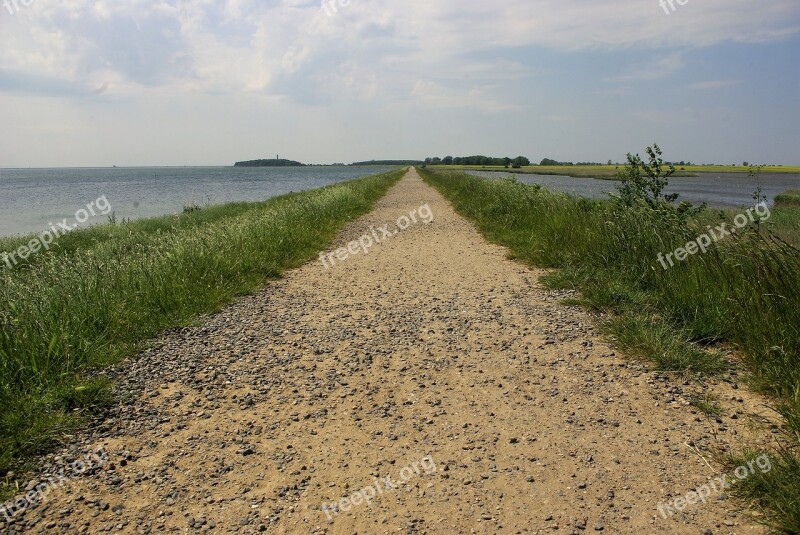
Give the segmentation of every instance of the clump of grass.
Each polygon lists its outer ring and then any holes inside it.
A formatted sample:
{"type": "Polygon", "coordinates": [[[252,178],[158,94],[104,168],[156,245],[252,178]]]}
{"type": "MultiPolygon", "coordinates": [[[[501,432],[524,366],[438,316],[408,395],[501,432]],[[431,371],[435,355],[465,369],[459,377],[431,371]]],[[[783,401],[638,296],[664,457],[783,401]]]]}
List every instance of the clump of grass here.
{"type": "Polygon", "coordinates": [[[186,214],[190,214],[194,212],[200,211],[204,208],[198,204],[194,201],[193,201],[188,204],[184,205],[183,209],[183,213],[186,214]]]}
{"type": "Polygon", "coordinates": [[[771,232],[785,242],[796,248],[800,248],[800,190],[790,190],[777,196],[776,197],[772,218],[769,224],[771,232]]]}
{"type": "Polygon", "coordinates": [[[694,406],[704,414],[708,416],[718,417],[722,415],[723,411],[722,407],[718,403],[719,400],[712,394],[706,393],[704,394],[691,396],[690,401],[694,406]]]}
{"type": "Polygon", "coordinates": [[[605,329],[613,338],[619,347],[627,353],[655,363],[658,370],[672,372],[681,372],[689,374],[713,375],[731,368],[718,351],[702,348],[692,341],[691,333],[654,315],[628,313],[616,316],[606,324],[605,329]]]}
{"type": "MultiPolygon", "coordinates": [[[[800,458],[795,451],[788,449],[781,449],[769,456],[769,470],[754,469],[745,479],[732,478],[733,486],[731,492],[758,510],[763,515],[754,519],[773,529],[773,533],[800,534],[800,487],[797,476],[800,472],[800,458]]],[[[730,471],[740,466],[746,466],[764,453],[756,451],[748,451],[728,456],[726,464],[730,471]]]]}
{"type": "Polygon", "coordinates": [[[800,207],[800,190],[788,190],[776,196],[775,201],[775,206],[779,207],[784,206],[789,206],[800,207]]]}
{"type": "MultiPolygon", "coordinates": [[[[300,193],[286,195],[263,202],[213,206],[175,216],[93,227],[64,235],[58,246],[31,256],[29,262],[14,269],[0,269],[0,476],[26,456],[47,450],[87,410],[109,401],[109,384],[92,378],[96,369],[134,352],[141,343],[164,329],[186,324],[199,313],[211,312],[238,295],[248,293],[287,268],[299,266],[325,247],[344,223],[366,212],[405,173],[401,170],[300,193]]],[[[1,244],[14,246],[15,238],[1,244]]]]}
{"type": "MultiPolygon", "coordinates": [[[[560,269],[542,279],[547,286],[580,290],[583,303],[615,314],[605,328],[625,350],[654,362],[659,369],[705,375],[723,372],[729,367],[718,351],[708,350],[723,341],[742,356],[758,388],[776,399],[785,418],[789,443],[800,446],[800,253],[787,237],[795,236],[791,222],[798,208],[777,204],[768,224],[755,225],[666,270],[657,261],[658,254],[671,252],[693,240],[712,222],[718,223],[732,215],[701,212],[687,205],[675,205],[662,195],[664,171],[653,162],[661,157],[655,146],[649,163],[630,156],[626,173],[633,186],[621,198],[589,201],[508,180],[488,180],[458,172],[421,170],[423,177],[449,199],[457,211],[473,221],[486,237],[509,248],[512,257],[541,266],[560,269]]],[[[783,492],[782,482],[758,487],[759,498],[769,509],[769,520],[774,529],[796,532],[797,492],[775,497],[770,492],[783,492]]],[[[779,482],[800,481],[799,462],[794,449],[770,476],[779,482]]]]}

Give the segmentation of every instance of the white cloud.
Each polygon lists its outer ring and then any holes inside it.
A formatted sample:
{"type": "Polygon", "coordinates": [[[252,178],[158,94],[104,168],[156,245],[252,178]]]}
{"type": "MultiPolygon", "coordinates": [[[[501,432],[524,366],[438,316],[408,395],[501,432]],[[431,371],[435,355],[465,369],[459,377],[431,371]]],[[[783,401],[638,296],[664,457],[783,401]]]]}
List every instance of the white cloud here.
{"type": "Polygon", "coordinates": [[[411,98],[427,107],[439,109],[452,108],[461,108],[492,112],[511,111],[520,110],[521,107],[503,102],[502,94],[497,94],[497,86],[473,86],[464,91],[446,87],[435,82],[427,80],[417,80],[411,92],[411,98]]]}
{"type": "MultiPolygon", "coordinates": [[[[357,146],[361,157],[381,157],[370,148],[386,142],[397,148],[424,145],[426,151],[444,136],[468,150],[486,151],[486,141],[519,153],[528,145],[582,144],[598,152],[575,158],[604,160],[629,149],[642,138],[653,139],[653,122],[628,114],[664,87],[681,91],[681,110],[702,110],[717,89],[734,86],[730,69],[697,70],[698,48],[729,43],[775,43],[800,35],[800,4],[795,0],[692,0],[667,17],[656,0],[402,0],[351,0],[328,17],[317,0],[37,0],[12,16],[0,5],[0,94],[16,107],[0,109],[6,128],[0,148],[0,160],[36,162],[41,154],[50,154],[53,161],[81,162],[82,158],[116,162],[132,144],[154,143],[139,152],[141,162],[168,161],[171,144],[184,143],[181,154],[189,154],[197,146],[198,161],[207,162],[208,154],[220,154],[218,161],[241,158],[239,146],[261,147],[270,128],[282,124],[272,141],[307,147],[310,133],[322,121],[321,137],[329,138],[332,128],[345,151],[357,146]],[[15,134],[33,128],[55,133],[62,122],[84,121],[72,144],[49,136],[41,151],[36,139],[15,134]],[[441,120],[441,126],[416,130],[419,113],[441,120]],[[154,124],[171,139],[163,148],[147,135],[154,124]],[[202,125],[216,120],[223,124],[204,130],[202,125]],[[101,148],[113,149],[120,147],[112,159],[101,148]],[[507,112],[516,112],[518,120],[509,122],[507,112]],[[544,119],[552,128],[537,128],[544,119]],[[603,68],[586,63],[598,59],[603,68]],[[308,129],[298,117],[316,126],[308,129]]],[[[764,111],[771,99],[763,98],[746,108],[723,102],[717,116],[745,122],[748,109],[764,111]]],[[[315,160],[347,158],[333,145],[311,144],[315,160]]],[[[794,65],[756,65],[790,84],[794,65]]],[[[772,116],[773,122],[788,121],[781,132],[796,132],[797,120],[783,111],[772,116]]],[[[777,144],[764,142],[771,154],[783,151],[793,136],[784,133],[777,144]]],[[[732,48],[719,49],[729,66],[732,48]]],[[[654,121],[670,117],[676,110],[664,110],[665,117],[648,117],[654,121]]]]}
{"type": "MultiPolygon", "coordinates": [[[[161,85],[212,91],[269,91],[271,85],[311,67],[328,72],[346,60],[384,68],[428,68],[443,76],[500,80],[522,76],[522,66],[512,61],[489,62],[464,59],[471,54],[501,51],[510,47],[542,46],[565,51],[643,46],[652,48],[704,46],[722,42],[758,42],[776,40],[800,32],[800,8],[795,0],[775,0],[755,6],[751,0],[694,0],[667,17],[655,1],[632,0],[505,0],[501,5],[480,0],[404,0],[353,0],[328,17],[317,2],[281,0],[266,3],[253,0],[86,0],[38,1],[12,17],[5,17],[0,44],[5,52],[0,68],[29,71],[68,79],[109,78],[115,72],[130,84],[161,85]]],[[[645,67],[622,77],[629,79],[654,79],[681,67],[677,53],[662,60],[663,66],[645,67]]]]}
{"type": "Polygon", "coordinates": [[[669,77],[684,67],[686,64],[681,53],[674,53],[646,64],[637,66],[628,73],[615,77],[610,78],[610,81],[620,82],[637,81],[647,81],[656,80],[669,77]]]}
{"type": "Polygon", "coordinates": [[[696,90],[708,90],[734,86],[742,84],[742,80],[709,80],[701,82],[694,83],[689,85],[689,89],[696,90]]]}

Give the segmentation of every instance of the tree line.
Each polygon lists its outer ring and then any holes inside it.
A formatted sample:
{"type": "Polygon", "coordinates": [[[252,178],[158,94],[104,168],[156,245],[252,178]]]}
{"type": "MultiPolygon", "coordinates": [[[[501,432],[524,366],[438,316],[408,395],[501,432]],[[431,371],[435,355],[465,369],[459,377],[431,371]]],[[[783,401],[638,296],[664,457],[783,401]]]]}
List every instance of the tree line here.
{"type": "Polygon", "coordinates": [[[398,166],[421,165],[426,163],[420,160],[372,160],[368,161],[355,162],[348,165],[353,166],[380,166],[384,165],[389,166],[398,166]]]}
{"type": "Polygon", "coordinates": [[[437,157],[430,157],[425,159],[424,164],[427,165],[472,165],[512,167],[517,168],[530,165],[530,160],[522,155],[515,158],[504,157],[500,158],[496,157],[490,157],[479,155],[476,156],[458,157],[447,156],[443,158],[437,157]]]}

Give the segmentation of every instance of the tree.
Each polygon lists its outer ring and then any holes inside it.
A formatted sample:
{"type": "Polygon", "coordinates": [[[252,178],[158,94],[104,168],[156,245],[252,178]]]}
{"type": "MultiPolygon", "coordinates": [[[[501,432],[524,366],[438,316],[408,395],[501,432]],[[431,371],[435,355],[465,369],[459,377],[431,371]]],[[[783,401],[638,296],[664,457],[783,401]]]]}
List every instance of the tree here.
{"type": "Polygon", "coordinates": [[[442,164],[447,165],[452,165],[453,163],[453,157],[451,156],[447,156],[442,159],[442,164]]]}
{"type": "Polygon", "coordinates": [[[519,156],[513,160],[514,165],[521,167],[524,166],[529,166],[531,161],[527,158],[523,156],[519,156]]]}
{"type": "Polygon", "coordinates": [[[632,206],[640,202],[645,202],[650,208],[656,208],[663,203],[671,203],[677,199],[677,194],[664,195],[663,191],[668,184],[668,180],[677,170],[670,163],[665,171],[665,164],[662,158],[662,152],[658,145],[654,143],[652,147],[646,147],[649,161],[645,163],[638,154],[627,153],[627,164],[624,170],[620,173],[619,177],[622,183],[618,187],[621,200],[628,206],[632,206]]]}
{"type": "Polygon", "coordinates": [[[675,221],[674,216],[681,224],[686,224],[690,216],[700,213],[706,208],[706,203],[696,207],[690,203],[683,200],[677,207],[673,204],[679,196],[678,194],[663,194],[664,190],[668,184],[668,180],[677,170],[670,163],[665,170],[665,163],[662,158],[662,152],[658,145],[654,143],[651,147],[647,147],[648,162],[644,162],[639,155],[627,154],[627,163],[624,169],[616,176],[622,182],[618,187],[619,196],[614,197],[616,202],[620,203],[626,208],[645,207],[675,221]]]}

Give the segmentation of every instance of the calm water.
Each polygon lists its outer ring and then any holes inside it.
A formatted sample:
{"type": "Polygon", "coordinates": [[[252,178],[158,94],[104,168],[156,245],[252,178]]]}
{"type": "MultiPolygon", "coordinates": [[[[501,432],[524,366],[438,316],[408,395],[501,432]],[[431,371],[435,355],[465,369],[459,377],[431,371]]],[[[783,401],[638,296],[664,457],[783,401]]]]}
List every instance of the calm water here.
{"type": "MultiPolygon", "coordinates": [[[[697,204],[705,202],[711,206],[728,207],[737,207],[753,204],[752,194],[756,188],[756,182],[745,173],[700,173],[698,177],[671,178],[668,193],[680,193],[679,200],[685,200],[697,204]]],[[[539,184],[546,187],[580,196],[595,198],[604,197],[606,193],[616,191],[617,181],[561,176],[518,174],[513,175],[502,172],[484,172],[476,171],[471,174],[493,178],[504,176],[516,176],[520,182],[539,184]]],[[[800,174],[776,174],[764,173],[760,178],[764,194],[771,204],[775,196],[789,189],[800,189],[800,174]]]]}
{"type": "MultiPolygon", "coordinates": [[[[386,171],[388,167],[324,167],[278,168],[189,167],[185,168],[43,169],[0,169],[0,236],[39,232],[66,218],[72,223],[77,211],[104,195],[118,219],[150,217],[181,212],[184,206],[193,202],[199,204],[262,200],[292,191],[311,189],[354,178],[386,171]]],[[[681,198],[695,203],[706,202],[713,206],[741,206],[751,204],[755,183],[745,174],[724,174],[704,173],[697,177],[672,179],[670,189],[681,194],[681,198]]],[[[515,174],[520,181],[537,184],[577,195],[597,198],[615,190],[616,182],[586,178],[515,174]]],[[[775,195],[788,189],[800,189],[800,175],[764,174],[761,178],[765,194],[772,203],[775,195]]],[[[477,171],[473,174],[494,178],[511,175],[507,173],[477,171]]],[[[87,224],[105,222],[108,217],[99,215],[88,219],[87,224]]]]}
{"type": "MultiPolygon", "coordinates": [[[[385,172],[389,167],[324,167],[280,168],[189,167],[183,168],[0,169],[0,236],[46,231],[50,222],[56,223],[64,218],[74,222],[76,212],[102,196],[106,197],[117,219],[150,217],[181,212],[184,206],[193,202],[198,204],[264,200],[288,192],[317,188],[353,178],[385,172]]],[[[89,218],[87,224],[106,222],[108,215],[89,218]]]]}

